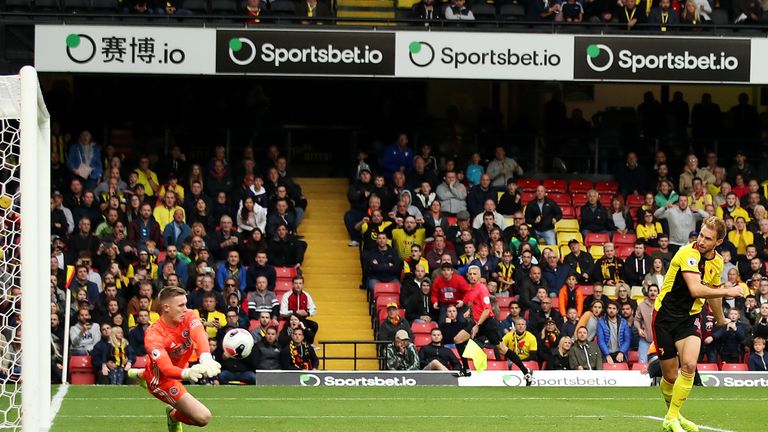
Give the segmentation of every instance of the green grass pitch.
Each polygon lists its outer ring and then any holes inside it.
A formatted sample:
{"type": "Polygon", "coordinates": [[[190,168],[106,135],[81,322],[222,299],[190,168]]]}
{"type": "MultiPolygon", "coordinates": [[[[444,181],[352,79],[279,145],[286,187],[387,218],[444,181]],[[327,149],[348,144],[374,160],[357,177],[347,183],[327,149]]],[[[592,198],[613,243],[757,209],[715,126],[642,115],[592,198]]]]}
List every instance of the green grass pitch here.
{"type": "MultiPolygon", "coordinates": [[[[556,431],[623,432],[661,431],[661,421],[652,417],[663,417],[666,411],[657,388],[473,388],[463,387],[361,388],[224,386],[189,386],[189,390],[212,410],[213,420],[205,430],[187,426],[184,430],[234,431],[415,431],[461,431],[472,432],[495,431],[556,431]]],[[[87,431],[129,432],[165,430],[164,405],[138,386],[70,386],[53,426],[54,432],[87,431]]],[[[760,388],[727,389],[696,387],[682,412],[685,416],[703,426],[701,430],[745,432],[768,430],[768,423],[762,415],[768,402],[768,392],[760,388]]]]}

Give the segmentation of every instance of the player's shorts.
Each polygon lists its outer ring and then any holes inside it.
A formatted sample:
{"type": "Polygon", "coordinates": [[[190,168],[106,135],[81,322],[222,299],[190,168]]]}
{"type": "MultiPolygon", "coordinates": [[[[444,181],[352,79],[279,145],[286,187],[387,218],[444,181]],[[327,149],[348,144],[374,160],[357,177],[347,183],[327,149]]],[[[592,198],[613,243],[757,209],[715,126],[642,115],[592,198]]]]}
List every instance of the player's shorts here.
{"type": "Polygon", "coordinates": [[[659,315],[654,310],[653,317],[654,342],[660,360],[665,360],[677,357],[678,353],[675,343],[688,337],[693,336],[701,337],[701,332],[699,324],[699,315],[694,315],[684,318],[669,317],[667,314],[659,315]]]}
{"type": "MultiPolygon", "coordinates": [[[[483,324],[479,326],[478,332],[475,337],[485,337],[491,345],[497,345],[502,341],[498,334],[498,328],[496,324],[494,319],[488,318],[483,324]]],[[[473,319],[469,319],[466,324],[463,330],[471,335],[475,323],[473,319]]]]}
{"type": "Polygon", "coordinates": [[[154,380],[147,382],[147,389],[153,396],[166,403],[172,406],[175,406],[177,401],[188,392],[180,380],[160,378],[156,380],[158,384],[154,384],[154,380]]]}

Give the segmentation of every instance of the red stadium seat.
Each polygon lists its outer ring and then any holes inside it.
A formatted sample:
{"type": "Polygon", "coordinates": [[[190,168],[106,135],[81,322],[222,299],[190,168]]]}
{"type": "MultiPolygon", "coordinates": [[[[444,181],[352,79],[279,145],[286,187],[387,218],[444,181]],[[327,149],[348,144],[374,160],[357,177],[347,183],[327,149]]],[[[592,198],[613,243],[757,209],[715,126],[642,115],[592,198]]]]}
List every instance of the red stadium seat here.
{"type": "Polygon", "coordinates": [[[697,365],[697,369],[699,372],[714,371],[718,371],[719,369],[717,364],[715,363],[700,363],[697,365]]]}
{"type": "Polygon", "coordinates": [[[572,195],[572,203],[574,207],[581,207],[588,202],[586,194],[582,193],[575,193],[573,194],[572,195]]]}
{"type": "Polygon", "coordinates": [[[509,314],[509,310],[507,309],[501,309],[496,317],[496,318],[498,321],[502,321],[508,318],[509,314]]]}
{"type": "Polygon", "coordinates": [[[70,383],[78,385],[90,385],[95,384],[95,375],[91,356],[71,356],[69,366],[71,376],[70,383]]]}
{"type": "Polygon", "coordinates": [[[618,189],[619,185],[617,181],[599,181],[595,183],[595,189],[602,194],[608,193],[612,195],[616,193],[618,189]]]}
{"type": "Polygon", "coordinates": [[[438,327],[437,323],[433,321],[428,323],[424,322],[412,323],[411,328],[414,335],[419,334],[430,334],[431,330],[438,327]]]}
{"type": "Polygon", "coordinates": [[[569,190],[572,194],[579,193],[585,193],[593,188],[593,184],[591,180],[583,179],[577,179],[575,180],[571,180],[569,184],[569,190]]]}
{"type": "Polygon", "coordinates": [[[521,204],[526,205],[534,199],[535,199],[535,193],[526,191],[522,191],[524,192],[521,192],[521,204]]]}
{"type": "Polygon", "coordinates": [[[561,210],[563,215],[563,219],[576,219],[576,212],[573,207],[569,205],[564,205],[566,206],[561,206],[561,210]]]}
{"type": "Polygon", "coordinates": [[[620,257],[623,261],[624,260],[633,254],[634,249],[633,246],[622,246],[616,248],[616,256],[620,257]]]}
{"type": "Polygon", "coordinates": [[[579,288],[584,296],[588,296],[593,294],[593,285],[578,285],[579,288]]]}
{"type": "Polygon", "coordinates": [[[657,247],[653,247],[647,246],[645,250],[647,255],[651,256],[655,251],[659,250],[659,248],[657,247]]]}
{"type": "Polygon", "coordinates": [[[601,194],[599,197],[599,201],[602,205],[608,209],[609,209],[613,198],[613,194],[609,194],[605,193],[607,194],[601,194]]]}
{"type": "Polygon", "coordinates": [[[631,194],[626,197],[626,201],[625,205],[628,207],[641,207],[644,202],[644,195],[638,194],[631,194]]]}
{"type": "Polygon", "coordinates": [[[604,244],[610,242],[610,235],[606,233],[587,233],[586,237],[584,240],[587,247],[594,245],[602,246],[604,244]]]}
{"type": "Polygon", "coordinates": [[[380,282],[374,285],[374,298],[378,297],[378,295],[385,293],[391,293],[399,295],[400,291],[400,286],[396,283],[390,283],[380,282]]]}
{"type": "Polygon", "coordinates": [[[458,218],[455,216],[447,216],[447,218],[446,219],[449,225],[450,226],[454,226],[458,224],[458,218]]]}
{"type": "Polygon", "coordinates": [[[420,348],[431,343],[431,336],[428,334],[414,334],[414,340],[413,342],[416,347],[416,348],[420,348]]]}
{"type": "Polygon", "coordinates": [[[638,362],[639,360],[639,354],[637,350],[630,350],[628,353],[628,358],[627,360],[629,364],[633,364],[638,362]]]}
{"type": "Polygon", "coordinates": [[[614,363],[612,364],[604,361],[603,365],[603,369],[606,370],[625,370],[623,371],[629,370],[628,364],[626,363],[614,363]]]}
{"type": "Polygon", "coordinates": [[[518,179],[517,184],[521,191],[525,191],[528,192],[533,191],[542,183],[536,179],[518,179]]]}
{"type": "MultiPolygon", "coordinates": [[[[540,369],[538,363],[535,361],[525,361],[523,362],[526,367],[527,368],[533,371],[541,370],[540,369]]],[[[515,370],[519,371],[520,370],[516,365],[512,364],[511,366],[511,370],[515,370]]]]}
{"type": "Polygon", "coordinates": [[[511,297],[496,297],[497,303],[500,310],[507,310],[509,306],[509,304],[513,302],[516,298],[509,296],[511,297]]]}
{"type": "Polygon", "coordinates": [[[496,358],[496,356],[495,352],[493,348],[483,348],[483,350],[486,354],[489,360],[492,360],[496,358]]]}
{"type": "Polygon", "coordinates": [[[280,320],[278,324],[278,334],[280,334],[285,326],[287,322],[286,320],[280,320]]]}
{"type": "Polygon", "coordinates": [[[507,361],[505,360],[492,360],[488,360],[487,370],[504,371],[505,371],[509,370],[507,366],[507,361]]]}
{"type": "Polygon", "coordinates": [[[147,356],[137,356],[135,361],[132,365],[133,369],[134,368],[142,369],[146,367],[147,363],[147,356]]]}
{"type": "Polygon", "coordinates": [[[275,292],[276,298],[277,296],[278,301],[282,301],[283,296],[287,293],[291,292],[291,289],[287,289],[281,288],[276,287],[275,292]]]}
{"type": "Polygon", "coordinates": [[[387,305],[390,303],[394,303],[399,305],[399,294],[394,294],[384,293],[376,297],[375,302],[377,311],[382,309],[382,308],[386,309],[387,305]]]}
{"type": "Polygon", "coordinates": [[[749,371],[748,365],[743,363],[723,363],[721,366],[721,370],[724,371],[733,371],[744,372],[749,371]]]}
{"type": "Polygon", "coordinates": [[[294,267],[275,267],[276,275],[277,279],[285,279],[290,280],[297,275],[296,270],[294,267]]]}
{"type": "Polygon", "coordinates": [[[571,195],[564,193],[557,193],[553,192],[547,194],[547,197],[553,200],[557,204],[561,207],[566,206],[571,206],[571,195]]]}
{"type": "Polygon", "coordinates": [[[629,233],[628,234],[614,233],[612,241],[617,248],[623,246],[633,246],[637,239],[637,235],[629,233]]]}
{"type": "Polygon", "coordinates": [[[157,257],[157,264],[164,263],[166,259],[167,253],[166,251],[160,251],[157,257]]]}
{"type": "Polygon", "coordinates": [[[565,193],[567,189],[567,184],[565,180],[560,180],[548,179],[543,182],[544,186],[548,192],[556,192],[565,193]]]}
{"type": "Polygon", "coordinates": [[[576,217],[576,219],[580,221],[581,219],[581,214],[582,206],[575,206],[574,204],[574,210],[576,217]]]}
{"type": "Polygon", "coordinates": [[[283,292],[292,290],[292,288],[293,284],[291,280],[281,279],[277,279],[275,285],[275,291],[281,291],[283,292]]]}
{"type": "Polygon", "coordinates": [[[253,331],[257,328],[258,328],[260,324],[258,320],[253,319],[249,321],[249,331],[253,331]]]}
{"type": "Polygon", "coordinates": [[[636,371],[640,371],[644,373],[647,373],[648,365],[647,363],[633,363],[631,370],[636,371]]]}

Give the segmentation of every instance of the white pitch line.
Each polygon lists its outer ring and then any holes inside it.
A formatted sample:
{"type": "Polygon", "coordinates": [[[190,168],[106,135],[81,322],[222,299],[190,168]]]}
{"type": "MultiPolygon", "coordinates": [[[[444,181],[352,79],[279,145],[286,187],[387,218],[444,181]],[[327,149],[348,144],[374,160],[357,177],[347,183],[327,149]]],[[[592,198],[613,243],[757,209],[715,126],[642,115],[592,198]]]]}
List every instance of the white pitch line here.
{"type": "Polygon", "coordinates": [[[57,415],[61,407],[63,401],[67,393],[68,389],[68,384],[62,384],[58,389],[51,402],[51,415],[49,423],[45,429],[46,431],[50,430],[57,415]]]}
{"type": "MultiPolygon", "coordinates": [[[[699,429],[712,431],[717,432],[735,432],[735,431],[706,426],[704,425],[698,425],[699,429]]],[[[662,421],[665,419],[661,417],[649,416],[642,416],[642,418],[658,421],[662,421]]]]}
{"type": "MultiPolygon", "coordinates": [[[[409,397],[385,398],[381,397],[363,397],[359,398],[349,397],[333,397],[329,398],[319,397],[314,398],[308,397],[214,397],[208,398],[199,396],[197,400],[216,401],[335,401],[421,401],[425,398],[409,397]]],[[[528,400],[536,401],[545,400],[578,401],[656,401],[660,399],[655,397],[647,398],[634,397],[616,398],[573,397],[569,398],[557,397],[463,397],[441,397],[429,399],[436,401],[505,401],[528,400]]],[[[86,397],[70,397],[66,400],[74,401],[117,400],[125,401],[154,400],[149,397],[111,397],[107,399],[86,397]]],[[[768,401],[768,398],[690,398],[694,401],[768,401]]]]}

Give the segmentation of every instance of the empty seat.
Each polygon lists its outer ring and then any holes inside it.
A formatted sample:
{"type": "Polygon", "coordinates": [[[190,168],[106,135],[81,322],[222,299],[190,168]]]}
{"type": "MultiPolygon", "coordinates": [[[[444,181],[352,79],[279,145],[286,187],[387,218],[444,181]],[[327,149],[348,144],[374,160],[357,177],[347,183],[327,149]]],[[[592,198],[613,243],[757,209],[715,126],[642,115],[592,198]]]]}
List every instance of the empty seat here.
{"type": "Polygon", "coordinates": [[[617,256],[623,260],[624,260],[633,254],[634,249],[633,246],[619,246],[621,247],[616,247],[616,256],[617,256]]]}
{"type": "Polygon", "coordinates": [[[572,203],[574,207],[581,207],[588,202],[586,194],[582,193],[573,193],[571,199],[572,197],[572,203]]]}
{"type": "Polygon", "coordinates": [[[293,267],[275,267],[276,275],[277,279],[289,279],[289,280],[296,276],[297,273],[295,268],[293,267]]]}
{"type": "Polygon", "coordinates": [[[214,0],[212,3],[211,13],[219,15],[236,15],[238,12],[238,2],[235,0],[214,0]]]}
{"type": "MultiPolygon", "coordinates": [[[[95,13],[99,13],[110,14],[118,12],[119,4],[117,0],[92,0],[92,9],[95,13]]],[[[186,1],[184,4],[186,8],[186,1]]]]}
{"type": "Polygon", "coordinates": [[[593,290],[594,286],[592,285],[578,285],[578,287],[581,291],[582,293],[585,297],[593,294],[593,290]]]}
{"type": "Polygon", "coordinates": [[[743,363],[723,363],[721,366],[721,370],[724,371],[735,371],[744,372],[749,371],[748,365],[743,363]]]}
{"type": "Polygon", "coordinates": [[[619,184],[615,181],[599,181],[595,183],[595,189],[602,194],[607,193],[613,194],[617,192],[619,184]]]}
{"type": "Polygon", "coordinates": [[[589,247],[589,251],[590,255],[592,255],[593,259],[596,260],[600,258],[604,255],[604,249],[602,245],[592,245],[590,246],[589,247]]]}
{"type": "MultiPolygon", "coordinates": [[[[88,12],[91,8],[91,0],[62,0],[62,9],[67,12],[72,13],[77,13],[88,12]]],[[[158,262],[164,262],[164,255],[162,261],[159,256],[158,256],[158,262]]]]}
{"type": "Polygon", "coordinates": [[[629,233],[628,234],[614,233],[612,241],[616,247],[625,246],[633,246],[637,239],[637,235],[629,233]]]}
{"type": "Polygon", "coordinates": [[[626,197],[626,206],[629,207],[641,207],[644,201],[644,196],[640,194],[631,194],[626,197]]]}
{"type": "Polygon", "coordinates": [[[577,217],[575,209],[571,206],[569,205],[567,206],[561,206],[561,210],[563,219],[574,219],[574,221],[577,217]]]}
{"type": "Polygon", "coordinates": [[[522,5],[514,4],[505,4],[500,9],[499,15],[503,20],[514,21],[525,21],[525,10],[522,5]]]}
{"type": "Polygon", "coordinates": [[[133,368],[142,369],[146,367],[147,365],[147,356],[137,356],[135,361],[132,366],[133,368]]]}
{"type": "Polygon", "coordinates": [[[535,192],[524,191],[522,192],[521,193],[521,204],[526,205],[534,199],[535,199],[535,192]]]}
{"type": "Polygon", "coordinates": [[[71,376],[70,382],[73,384],[84,385],[90,385],[95,384],[95,375],[91,356],[70,356],[69,368],[71,376]]]}
{"type": "Polygon", "coordinates": [[[586,245],[589,247],[596,245],[602,246],[606,243],[610,242],[610,235],[606,233],[587,233],[586,237],[584,240],[586,245]]]}
{"type": "Polygon", "coordinates": [[[697,364],[697,369],[699,372],[712,371],[718,371],[718,365],[715,363],[701,363],[697,364]]]}
{"type": "Polygon", "coordinates": [[[208,14],[208,2],[205,0],[185,0],[183,4],[184,8],[190,10],[193,14],[198,15],[204,15],[208,14]]]}
{"type": "Polygon", "coordinates": [[[399,284],[390,282],[386,283],[384,282],[380,282],[374,285],[374,290],[373,294],[374,298],[378,297],[380,294],[387,293],[394,293],[399,295],[400,291],[400,287],[399,284]]]}
{"type": "Polygon", "coordinates": [[[639,361],[639,352],[636,350],[630,350],[628,353],[628,357],[627,362],[631,364],[635,363],[639,361]]]}
{"type": "Polygon", "coordinates": [[[554,192],[565,193],[567,189],[567,184],[565,180],[544,180],[543,184],[548,192],[554,192]]]}
{"type": "Polygon", "coordinates": [[[592,181],[584,179],[580,180],[571,180],[568,188],[570,193],[585,193],[591,189],[592,189],[593,185],[592,181]]]}
{"type": "Polygon", "coordinates": [[[417,348],[421,348],[422,346],[429,345],[431,342],[431,338],[430,334],[414,334],[414,340],[413,342],[416,347],[417,348]]]}
{"type": "Polygon", "coordinates": [[[407,10],[411,10],[416,4],[420,3],[420,0],[397,0],[396,3],[396,7],[399,9],[407,10]]]}
{"type": "Polygon", "coordinates": [[[567,231],[565,232],[558,232],[556,235],[558,245],[567,244],[570,240],[575,239],[580,243],[583,244],[583,240],[582,236],[578,231],[574,232],[567,231]]]}
{"type": "Polygon", "coordinates": [[[648,365],[647,363],[633,363],[632,366],[631,370],[635,371],[639,371],[643,373],[647,373],[648,365]]]}
{"type": "MultiPolygon", "coordinates": [[[[533,361],[525,361],[522,363],[526,366],[525,367],[533,371],[535,371],[539,370],[539,366],[537,362],[533,361]]],[[[520,370],[516,365],[512,364],[511,369],[512,370],[518,371],[520,370]]]]}
{"type": "Polygon", "coordinates": [[[295,16],[295,3],[290,0],[278,0],[270,3],[270,14],[278,16],[295,16]]]}
{"type": "MultiPolygon", "coordinates": [[[[541,183],[538,179],[518,179],[517,182],[518,186],[521,191],[534,191],[541,183]]],[[[504,8],[502,6],[502,11],[504,8]]]]}
{"type": "Polygon", "coordinates": [[[506,309],[500,309],[499,313],[496,317],[496,318],[498,321],[502,321],[508,318],[509,314],[509,310],[508,308],[506,309]]]}
{"type": "Polygon", "coordinates": [[[610,209],[611,203],[613,198],[613,194],[605,193],[606,194],[601,194],[599,197],[599,201],[602,205],[608,209],[610,209]]]}
{"type": "Polygon", "coordinates": [[[506,360],[488,360],[487,369],[487,370],[504,371],[509,370],[507,366],[507,364],[506,360]]]}
{"type": "Polygon", "coordinates": [[[496,10],[494,6],[486,4],[474,4],[471,9],[476,20],[490,21],[494,21],[497,19],[496,14],[496,10]]]}
{"type": "Polygon", "coordinates": [[[571,197],[569,194],[556,192],[551,192],[547,194],[547,197],[553,200],[557,204],[561,207],[566,206],[571,206],[571,197]]]}
{"type": "Polygon", "coordinates": [[[430,334],[431,330],[438,327],[436,322],[418,322],[411,325],[412,332],[415,334],[430,334]]]}
{"type": "Polygon", "coordinates": [[[578,220],[573,219],[562,219],[555,223],[555,233],[562,232],[579,232],[580,229],[578,220]]]}
{"type": "Polygon", "coordinates": [[[497,303],[500,310],[508,309],[509,305],[516,299],[513,297],[496,297],[497,303]]]}
{"type": "Polygon", "coordinates": [[[603,369],[606,370],[621,370],[625,371],[629,370],[628,364],[626,363],[615,363],[611,364],[611,363],[604,362],[603,365],[603,369]]]}

